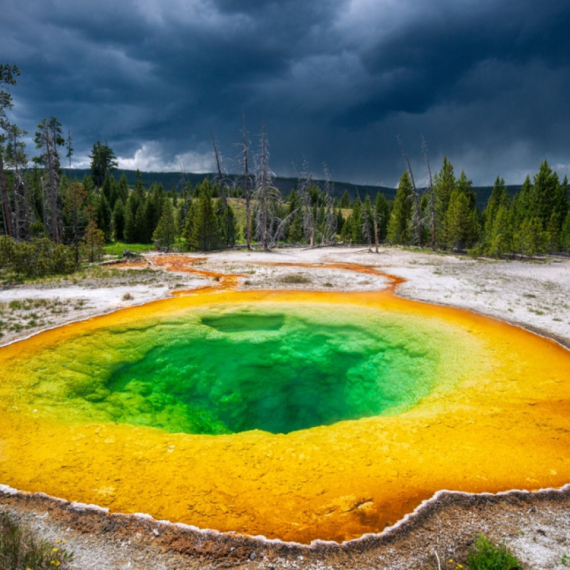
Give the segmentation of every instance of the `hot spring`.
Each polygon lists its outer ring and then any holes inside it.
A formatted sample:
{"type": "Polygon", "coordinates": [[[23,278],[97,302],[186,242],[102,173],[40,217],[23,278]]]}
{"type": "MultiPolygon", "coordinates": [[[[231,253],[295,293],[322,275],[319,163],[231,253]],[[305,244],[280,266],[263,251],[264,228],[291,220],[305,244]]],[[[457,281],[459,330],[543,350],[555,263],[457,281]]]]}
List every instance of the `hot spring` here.
{"type": "Polygon", "coordinates": [[[146,512],[155,517],[226,531],[235,531],[306,542],[316,538],[342,540],[377,531],[394,522],[438,490],[492,491],[562,485],[570,479],[569,353],[557,344],[506,324],[465,311],[422,304],[383,293],[236,292],[226,291],[161,301],[46,332],[0,350],[0,481],[22,490],[39,491],[71,500],[98,504],[120,512],[146,512]]]}

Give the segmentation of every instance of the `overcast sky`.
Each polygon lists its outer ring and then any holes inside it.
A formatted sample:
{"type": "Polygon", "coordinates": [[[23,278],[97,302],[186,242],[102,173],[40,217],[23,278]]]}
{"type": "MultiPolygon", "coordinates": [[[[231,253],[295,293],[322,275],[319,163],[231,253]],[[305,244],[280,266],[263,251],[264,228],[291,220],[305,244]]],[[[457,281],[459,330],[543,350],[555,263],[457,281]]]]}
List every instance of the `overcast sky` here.
{"type": "Polygon", "coordinates": [[[12,115],[19,125],[33,132],[40,119],[54,115],[71,131],[76,150],[75,167],[88,167],[87,157],[94,142],[107,140],[119,158],[120,167],[147,170],[212,171],[213,165],[209,128],[213,129],[230,172],[237,153],[243,111],[253,145],[257,147],[262,121],[266,123],[271,149],[271,166],[278,175],[294,175],[293,165],[306,159],[317,176],[326,161],[335,180],[394,186],[405,167],[395,136],[403,137],[420,181],[425,175],[421,153],[421,135],[426,137],[435,169],[446,154],[459,172],[462,168],[476,184],[491,184],[499,173],[510,183],[519,183],[546,158],[560,174],[570,173],[570,2],[564,0],[150,0],[0,0],[0,62],[19,65],[22,75],[12,92],[16,104],[12,115]]]}

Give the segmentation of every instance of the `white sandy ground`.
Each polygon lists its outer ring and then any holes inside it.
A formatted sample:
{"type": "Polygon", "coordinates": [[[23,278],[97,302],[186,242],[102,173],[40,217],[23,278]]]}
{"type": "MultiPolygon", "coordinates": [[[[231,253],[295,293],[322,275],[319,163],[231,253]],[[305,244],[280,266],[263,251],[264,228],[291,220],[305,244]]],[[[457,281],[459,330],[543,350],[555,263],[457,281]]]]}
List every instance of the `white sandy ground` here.
{"type": "MultiPolygon", "coordinates": [[[[240,289],[255,288],[363,291],[380,289],[386,285],[386,279],[339,269],[263,266],[267,263],[356,263],[369,265],[393,275],[404,277],[408,281],[399,287],[398,294],[413,299],[465,308],[519,324],[553,337],[570,347],[570,258],[558,258],[536,261],[504,261],[474,260],[464,257],[405,250],[398,248],[384,248],[377,254],[364,249],[328,248],[307,250],[291,248],[270,253],[235,250],[206,255],[206,260],[193,265],[196,269],[242,274],[240,289]],[[292,276],[304,276],[304,283],[288,283],[292,276]]],[[[93,283],[60,287],[20,286],[0,291],[0,303],[28,299],[57,299],[74,302],[80,299],[87,300],[82,308],[67,313],[50,316],[52,326],[167,297],[173,288],[193,289],[216,284],[213,280],[191,275],[178,274],[174,277],[163,276],[163,282],[122,284],[120,277],[101,286],[93,283]],[[122,300],[126,292],[132,295],[132,301],[122,300]]],[[[506,538],[507,544],[528,568],[544,570],[569,568],[570,564],[570,512],[553,512],[551,516],[521,523],[521,533],[506,538]]],[[[117,558],[101,544],[86,537],[83,545],[75,544],[77,568],[103,567],[90,565],[94,548],[99,548],[98,559],[104,560],[104,568],[162,568],[162,562],[156,561],[154,566],[125,563],[124,556],[117,558]]],[[[34,330],[4,335],[2,343],[31,334],[34,330]]]]}

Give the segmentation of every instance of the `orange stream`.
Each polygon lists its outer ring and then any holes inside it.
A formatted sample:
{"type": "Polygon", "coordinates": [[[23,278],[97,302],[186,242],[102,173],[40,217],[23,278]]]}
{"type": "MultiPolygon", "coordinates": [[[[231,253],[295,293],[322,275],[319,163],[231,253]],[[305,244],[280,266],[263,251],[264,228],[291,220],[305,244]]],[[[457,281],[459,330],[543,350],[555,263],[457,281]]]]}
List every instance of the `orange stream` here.
{"type": "MultiPolygon", "coordinates": [[[[517,327],[464,310],[421,303],[396,297],[394,290],[402,280],[388,276],[392,286],[380,292],[356,293],[295,291],[234,291],[238,277],[204,272],[188,266],[188,257],[164,256],[153,261],[166,269],[219,276],[219,289],[147,304],[49,331],[1,349],[0,367],[9,366],[12,359],[21,359],[66,340],[111,325],[127,324],[147,316],[167,315],[183,308],[236,303],[278,303],[358,306],[445,322],[481,348],[473,354],[456,354],[456,359],[470,358],[470,370],[451,391],[432,393],[409,411],[394,417],[374,417],[280,435],[255,431],[226,436],[172,434],[156,429],[116,424],[78,424],[53,419],[5,405],[1,396],[10,388],[0,383],[0,482],[25,491],[39,491],[71,500],[98,504],[119,512],[146,512],[159,519],[183,522],[201,527],[307,542],[316,538],[343,540],[382,530],[388,522],[392,524],[440,489],[482,492],[558,487],[570,482],[570,353],[563,346],[517,327]]],[[[381,274],[376,269],[352,264],[304,265],[381,274]]]]}

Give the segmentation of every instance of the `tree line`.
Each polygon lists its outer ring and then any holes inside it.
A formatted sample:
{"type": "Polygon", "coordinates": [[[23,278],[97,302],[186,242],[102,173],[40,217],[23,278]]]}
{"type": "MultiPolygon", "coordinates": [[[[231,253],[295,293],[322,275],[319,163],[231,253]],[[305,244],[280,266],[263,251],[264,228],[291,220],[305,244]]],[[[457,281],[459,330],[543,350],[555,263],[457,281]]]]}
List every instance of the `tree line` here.
{"type": "Polygon", "coordinates": [[[545,160],[532,180],[528,176],[519,193],[510,199],[503,179],[498,176],[486,208],[478,210],[472,183],[463,171],[457,178],[452,163],[445,157],[440,170],[432,175],[425,142],[423,148],[429,179],[427,188],[417,188],[409,157],[400,140],[407,167],[400,179],[393,202],[380,193],[351,201],[347,191],[338,199],[325,164],[323,182],[315,182],[305,162],[298,171],[298,182],[288,197],[283,196],[274,183],[267,136],[263,125],[258,147],[254,153],[244,121],[238,162],[239,176],[224,175],[224,162],[212,133],[216,173],[193,187],[182,174],[178,185],[167,191],[160,184],[144,185],[138,172],[134,187],[128,185],[124,173],[118,180],[114,177],[118,166],[115,153],[107,143],[95,142],[90,155],[91,175],[79,180],[66,176],[63,163],[66,158],[71,172],[73,140],[55,117],[40,120],[34,138],[38,153],[30,162],[23,139],[27,134],[8,119],[13,100],[6,88],[15,85],[20,70],[14,66],[0,64],[0,122],[0,265],[10,265],[17,274],[33,275],[73,271],[83,261],[100,260],[106,242],[153,243],[161,250],[209,251],[233,247],[242,241],[247,248],[260,247],[268,251],[280,243],[301,244],[313,247],[337,243],[362,244],[377,250],[382,243],[406,245],[498,257],[519,254],[526,256],[570,251],[570,213],[567,178],[561,181],[545,160]],[[26,255],[33,261],[25,264],[26,255]]]}

